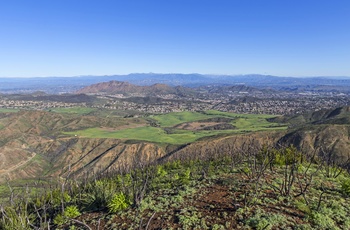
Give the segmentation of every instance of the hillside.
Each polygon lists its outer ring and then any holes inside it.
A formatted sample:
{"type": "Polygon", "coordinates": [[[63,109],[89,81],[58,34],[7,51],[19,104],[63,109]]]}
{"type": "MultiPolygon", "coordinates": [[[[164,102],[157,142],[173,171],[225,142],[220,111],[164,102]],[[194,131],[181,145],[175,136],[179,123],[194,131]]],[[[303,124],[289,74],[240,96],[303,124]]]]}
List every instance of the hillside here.
{"type": "Polygon", "coordinates": [[[350,107],[340,107],[333,109],[326,109],[317,111],[310,113],[294,116],[288,116],[272,118],[270,121],[279,122],[285,122],[290,124],[290,131],[277,142],[280,145],[288,146],[292,144],[304,152],[310,154],[316,153],[317,155],[325,157],[330,157],[330,160],[337,164],[343,165],[346,168],[350,168],[349,160],[350,158],[350,154],[348,150],[350,149],[349,135],[350,131],[350,107]]]}
{"type": "Polygon", "coordinates": [[[273,118],[271,121],[288,123],[293,125],[294,127],[298,127],[298,125],[303,126],[305,126],[305,124],[334,124],[345,125],[350,124],[350,108],[349,106],[345,106],[343,107],[336,108],[330,109],[323,109],[316,111],[298,115],[290,116],[284,116],[273,118]]]}
{"type": "Polygon", "coordinates": [[[239,84],[235,85],[209,85],[204,87],[200,87],[197,89],[206,91],[209,93],[223,94],[238,93],[243,94],[241,95],[248,94],[253,94],[251,93],[258,94],[267,93],[272,95],[274,92],[273,90],[269,89],[260,89],[256,87],[249,86],[244,84],[239,84]]]}
{"type": "Polygon", "coordinates": [[[188,88],[179,86],[173,87],[163,84],[159,84],[159,83],[148,86],[139,86],[131,84],[127,82],[115,81],[111,81],[107,82],[99,83],[82,88],[75,93],[82,94],[93,94],[100,93],[113,94],[136,95],[134,94],[145,96],[152,96],[170,94],[180,95],[183,96],[187,94],[193,93],[193,90],[188,88]]]}
{"type": "MultiPolygon", "coordinates": [[[[95,173],[107,171],[125,165],[132,167],[134,156],[145,162],[154,162],[161,159],[170,158],[184,147],[188,151],[193,151],[192,147],[197,145],[208,146],[206,141],[200,142],[206,138],[212,138],[214,143],[218,140],[218,148],[224,151],[231,151],[229,146],[225,146],[225,138],[234,135],[237,148],[245,142],[238,134],[251,132],[252,138],[258,138],[260,143],[263,143],[268,135],[258,137],[255,131],[268,131],[282,128],[278,124],[267,122],[265,117],[272,117],[258,115],[248,116],[210,111],[205,113],[187,112],[167,114],[145,119],[141,118],[126,118],[100,115],[94,116],[82,113],[78,114],[68,112],[86,112],[79,109],[72,108],[56,112],[32,111],[21,111],[14,113],[0,113],[0,144],[1,148],[0,155],[2,161],[0,168],[0,181],[35,178],[39,177],[46,178],[57,176],[64,177],[70,175],[81,177],[88,173],[95,173]]],[[[203,148],[203,152],[208,151],[203,148]]]]}
{"type": "MultiPolygon", "coordinates": [[[[216,155],[206,154],[194,157],[190,160],[179,157],[172,160],[148,165],[141,161],[136,168],[119,168],[114,171],[84,181],[70,180],[60,181],[57,186],[46,187],[41,193],[33,195],[16,190],[11,194],[17,198],[10,201],[11,205],[4,205],[0,217],[0,228],[5,230],[41,228],[68,229],[214,229],[323,229],[350,229],[350,175],[339,168],[321,167],[326,162],[312,163],[318,159],[305,157],[293,147],[276,149],[267,147],[258,148],[248,147],[239,151],[221,153],[216,155]],[[329,174],[329,169],[335,170],[329,174]]],[[[42,182],[36,185],[46,186],[42,182]]]]}
{"type": "Polygon", "coordinates": [[[248,145],[260,146],[264,145],[275,146],[288,146],[292,144],[307,155],[316,152],[319,156],[328,153],[337,158],[338,163],[346,162],[350,157],[348,151],[350,147],[349,136],[349,107],[343,107],[331,110],[323,110],[308,114],[291,117],[278,117],[255,115],[243,115],[210,111],[200,113],[192,112],[173,113],[154,116],[150,118],[128,118],[85,115],[81,114],[37,111],[22,111],[15,113],[1,113],[0,120],[0,144],[1,148],[0,180],[4,181],[7,177],[12,180],[28,178],[60,176],[67,176],[69,167],[69,174],[81,177],[87,172],[94,173],[110,170],[125,164],[133,166],[132,156],[137,156],[145,162],[155,162],[159,160],[169,160],[175,157],[187,158],[191,156],[199,156],[209,153],[215,155],[221,152],[230,152],[243,149],[248,145]],[[286,123],[294,128],[285,131],[286,123]]]}
{"type": "Polygon", "coordinates": [[[243,115],[213,111],[172,113],[145,118],[131,118],[96,116],[85,114],[64,113],[37,111],[22,111],[15,113],[1,113],[0,120],[0,143],[1,149],[0,182],[7,178],[13,180],[30,178],[74,175],[80,177],[88,172],[95,173],[107,171],[125,164],[133,166],[132,156],[136,156],[146,162],[155,162],[159,160],[169,160],[175,157],[187,158],[191,156],[199,156],[209,153],[215,155],[221,152],[230,152],[243,149],[248,145],[260,146],[264,145],[275,146],[288,146],[292,144],[306,154],[316,153],[320,155],[331,154],[338,163],[346,162],[350,157],[348,151],[350,147],[349,136],[349,107],[344,107],[331,110],[323,110],[308,114],[291,117],[278,117],[255,115],[243,115]],[[295,128],[286,130],[286,123],[295,128]]]}
{"type": "MultiPolygon", "coordinates": [[[[0,166],[0,181],[4,181],[6,177],[11,180],[18,179],[43,177],[49,177],[55,175],[62,175],[70,164],[76,165],[77,161],[82,162],[73,169],[80,170],[88,164],[95,167],[87,167],[91,172],[99,168],[92,163],[98,160],[109,162],[122,150],[128,152],[128,148],[124,147],[118,140],[84,140],[74,137],[66,137],[62,135],[62,131],[70,131],[82,129],[93,126],[114,128],[118,129],[124,126],[135,126],[144,125],[145,121],[138,119],[116,119],[106,118],[84,115],[52,113],[40,111],[21,111],[16,113],[1,114],[0,123],[0,147],[1,145],[0,157],[2,160],[0,166]],[[119,144],[119,146],[106,161],[102,153],[113,147],[119,144]],[[84,158],[83,162],[80,158],[84,158]]],[[[131,152],[137,153],[137,151],[133,150],[131,152]]],[[[155,153],[153,149],[149,151],[155,153]]]]}
{"type": "MultiPolygon", "coordinates": [[[[303,226],[307,229],[348,229],[350,223],[342,220],[349,218],[347,185],[349,165],[349,141],[350,125],[348,121],[350,110],[348,106],[290,117],[276,117],[269,115],[239,114],[211,111],[172,113],[142,117],[124,117],[112,116],[110,112],[83,110],[76,108],[59,109],[55,112],[35,111],[22,111],[10,113],[0,113],[0,204],[15,196],[17,204],[10,207],[22,207],[21,200],[30,200],[29,194],[24,193],[26,186],[33,187],[36,194],[47,193],[44,197],[54,197],[67,185],[67,190],[62,196],[58,206],[56,201],[44,198],[37,204],[41,207],[34,216],[42,215],[41,211],[48,210],[51,219],[51,227],[67,228],[71,225],[110,229],[122,229],[143,227],[148,229],[169,228],[192,228],[199,226],[204,229],[236,229],[240,227],[250,229],[273,229],[303,226]],[[61,210],[63,201],[71,214],[61,210]],[[293,180],[286,181],[286,174],[295,176],[293,180]],[[60,190],[50,190],[57,184],[60,190]],[[332,199],[342,199],[341,204],[332,199]],[[120,208],[120,198],[124,203],[120,208]],[[292,127],[286,130],[287,123],[292,127]],[[9,184],[1,186],[7,180],[9,184]]],[[[6,218],[0,218],[0,225],[5,229],[14,229],[15,222],[6,222],[11,208],[6,208],[6,218]]],[[[43,218],[31,217],[34,225],[46,223],[43,218]]],[[[30,204],[28,212],[32,211],[30,204]]]]}

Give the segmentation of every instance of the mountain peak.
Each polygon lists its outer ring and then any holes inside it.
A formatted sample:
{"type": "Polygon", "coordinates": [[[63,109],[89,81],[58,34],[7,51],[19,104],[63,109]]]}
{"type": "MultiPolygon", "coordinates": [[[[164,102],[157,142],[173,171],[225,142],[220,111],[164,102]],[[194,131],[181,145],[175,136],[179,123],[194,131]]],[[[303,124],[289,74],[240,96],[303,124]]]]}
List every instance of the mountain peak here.
{"type": "MultiPolygon", "coordinates": [[[[97,94],[99,93],[106,94],[122,94],[126,95],[135,94],[141,94],[147,96],[151,96],[169,94],[178,94],[178,88],[169,86],[165,84],[157,83],[150,86],[139,86],[131,84],[127,82],[117,81],[111,81],[107,82],[99,83],[82,88],[75,93],[93,94],[97,94]]],[[[189,92],[193,90],[183,87],[182,86],[181,91],[182,95],[185,90],[189,92]]]]}

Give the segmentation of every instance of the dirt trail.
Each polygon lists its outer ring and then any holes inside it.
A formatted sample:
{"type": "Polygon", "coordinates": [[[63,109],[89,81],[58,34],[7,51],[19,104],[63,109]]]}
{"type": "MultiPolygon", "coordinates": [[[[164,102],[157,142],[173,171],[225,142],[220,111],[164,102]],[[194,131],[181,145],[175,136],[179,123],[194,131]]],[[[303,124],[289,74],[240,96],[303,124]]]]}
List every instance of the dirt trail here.
{"type": "Polygon", "coordinates": [[[24,165],[33,159],[36,155],[36,153],[32,153],[32,156],[27,159],[24,161],[19,162],[18,164],[14,165],[9,168],[5,170],[3,169],[4,170],[0,170],[0,174],[4,174],[8,173],[6,174],[10,173],[10,172],[15,170],[24,165]]]}

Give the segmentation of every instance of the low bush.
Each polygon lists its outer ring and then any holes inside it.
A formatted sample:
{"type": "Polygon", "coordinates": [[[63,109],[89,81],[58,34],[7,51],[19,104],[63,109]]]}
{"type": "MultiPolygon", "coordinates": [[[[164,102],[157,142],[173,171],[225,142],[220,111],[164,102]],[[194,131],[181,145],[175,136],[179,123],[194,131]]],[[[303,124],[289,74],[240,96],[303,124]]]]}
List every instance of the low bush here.
{"type": "Polygon", "coordinates": [[[341,191],[344,195],[349,196],[350,196],[350,178],[346,178],[348,179],[344,179],[341,183],[341,191]]]}
{"type": "Polygon", "coordinates": [[[130,203],[127,198],[123,193],[117,193],[119,194],[115,194],[111,200],[107,205],[110,212],[115,213],[122,210],[127,208],[128,206],[129,208],[130,203]]]}

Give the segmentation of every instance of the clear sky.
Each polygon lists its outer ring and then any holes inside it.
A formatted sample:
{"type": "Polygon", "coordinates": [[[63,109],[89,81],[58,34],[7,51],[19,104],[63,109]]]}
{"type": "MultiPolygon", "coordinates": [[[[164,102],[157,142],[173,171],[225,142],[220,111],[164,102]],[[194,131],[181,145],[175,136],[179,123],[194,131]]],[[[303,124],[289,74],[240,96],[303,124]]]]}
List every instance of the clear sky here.
{"type": "Polygon", "coordinates": [[[81,75],[104,75],[153,72],[158,73],[244,74],[266,74],[282,76],[350,76],[350,0],[344,0],[167,0],[21,0],[0,0],[0,77],[74,76],[81,75]]]}

